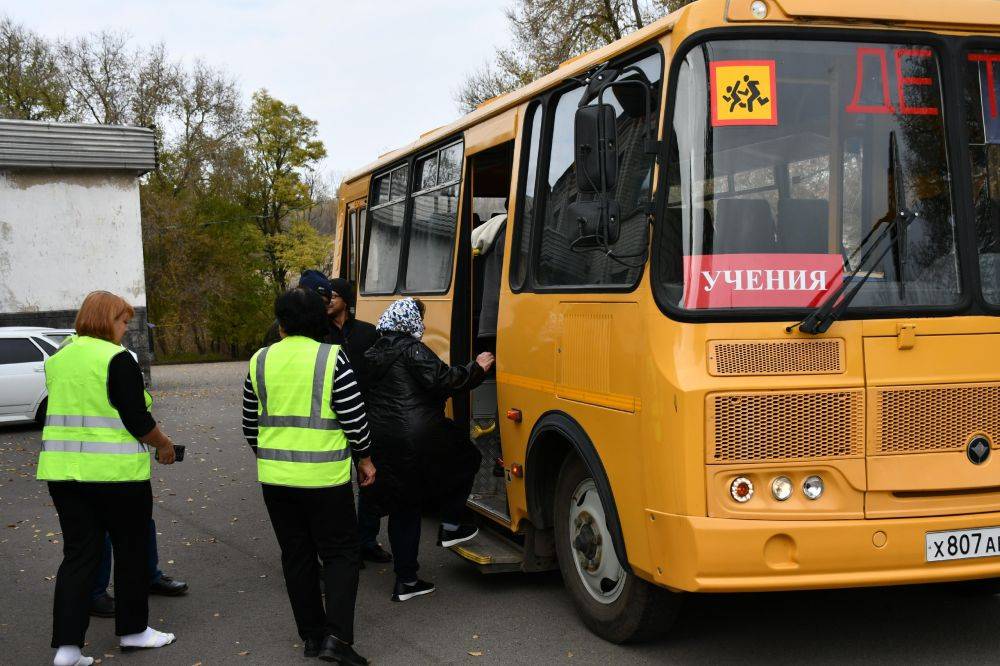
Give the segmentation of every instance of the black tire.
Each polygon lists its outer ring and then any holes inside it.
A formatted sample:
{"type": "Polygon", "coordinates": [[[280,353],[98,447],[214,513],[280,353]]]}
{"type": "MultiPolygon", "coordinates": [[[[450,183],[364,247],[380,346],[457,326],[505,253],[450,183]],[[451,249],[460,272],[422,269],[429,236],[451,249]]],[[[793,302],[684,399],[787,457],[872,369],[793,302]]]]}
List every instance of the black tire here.
{"type": "Polygon", "coordinates": [[[960,595],[973,597],[985,597],[1000,594],[1000,578],[988,578],[984,579],[957,582],[952,584],[954,590],[960,595]]]}
{"type": "MultiPolygon", "coordinates": [[[[557,483],[554,510],[554,531],[556,550],[562,577],[577,610],[586,626],[595,634],[612,643],[640,642],[664,635],[669,629],[678,615],[683,596],[651,584],[631,573],[623,572],[624,580],[618,597],[606,603],[594,598],[577,566],[577,553],[571,540],[570,527],[570,509],[574,492],[591,476],[585,465],[578,458],[570,457],[562,466],[557,483]]],[[[606,547],[613,554],[613,547],[609,542],[606,547]]]]}
{"type": "Polygon", "coordinates": [[[43,399],[38,408],[35,415],[35,422],[40,425],[44,425],[46,417],[47,411],[47,397],[43,399]]]}

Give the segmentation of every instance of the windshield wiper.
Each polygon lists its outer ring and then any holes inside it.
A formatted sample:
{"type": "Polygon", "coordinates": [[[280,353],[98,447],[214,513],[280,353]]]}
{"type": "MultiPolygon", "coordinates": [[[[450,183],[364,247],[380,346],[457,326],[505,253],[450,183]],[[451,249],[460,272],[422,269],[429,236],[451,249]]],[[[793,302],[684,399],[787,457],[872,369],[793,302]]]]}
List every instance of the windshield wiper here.
{"type": "Polygon", "coordinates": [[[905,204],[905,196],[895,131],[890,131],[888,176],[889,188],[892,192],[890,204],[891,208],[887,215],[876,222],[850,258],[865,250],[855,269],[843,279],[840,286],[828,294],[818,306],[800,323],[786,328],[786,332],[791,332],[795,329],[808,334],[818,334],[826,332],[834,322],[842,316],[851,302],[891,249],[895,249],[894,260],[897,278],[900,284],[900,299],[905,298],[905,287],[903,283],[903,271],[905,266],[906,232],[908,226],[918,215],[910,211],[905,204]],[[893,239],[882,251],[861,278],[857,278],[877,247],[888,235],[893,239]]]}

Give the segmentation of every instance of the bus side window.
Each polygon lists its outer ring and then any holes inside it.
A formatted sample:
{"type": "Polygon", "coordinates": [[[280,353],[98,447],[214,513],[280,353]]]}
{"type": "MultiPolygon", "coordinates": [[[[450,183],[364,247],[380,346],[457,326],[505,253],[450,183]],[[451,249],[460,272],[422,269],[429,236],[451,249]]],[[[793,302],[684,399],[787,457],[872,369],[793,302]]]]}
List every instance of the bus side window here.
{"type": "Polygon", "coordinates": [[[403,165],[374,179],[372,191],[372,205],[368,213],[369,230],[363,270],[364,277],[361,291],[365,294],[391,294],[395,290],[398,274],[407,191],[408,167],[403,165]]]}

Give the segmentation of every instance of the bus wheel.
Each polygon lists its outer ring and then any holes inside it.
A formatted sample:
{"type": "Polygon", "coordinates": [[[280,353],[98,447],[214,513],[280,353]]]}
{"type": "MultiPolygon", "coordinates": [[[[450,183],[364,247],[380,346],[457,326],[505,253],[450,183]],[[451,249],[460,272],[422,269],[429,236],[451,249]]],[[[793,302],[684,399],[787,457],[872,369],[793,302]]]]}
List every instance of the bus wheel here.
{"type": "Polygon", "coordinates": [[[578,458],[570,457],[562,466],[556,488],[554,512],[554,530],[557,555],[564,582],[585,624],[596,634],[609,641],[616,643],[647,640],[668,630],[679,610],[681,595],[655,586],[625,571],[616,555],[606,523],[606,514],[599,494],[588,470],[578,458]]]}

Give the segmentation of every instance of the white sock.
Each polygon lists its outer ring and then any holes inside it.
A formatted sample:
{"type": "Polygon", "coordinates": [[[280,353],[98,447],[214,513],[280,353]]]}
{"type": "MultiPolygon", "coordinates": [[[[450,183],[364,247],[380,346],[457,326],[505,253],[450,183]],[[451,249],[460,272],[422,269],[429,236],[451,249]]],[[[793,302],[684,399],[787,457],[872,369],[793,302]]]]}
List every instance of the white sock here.
{"type": "Polygon", "coordinates": [[[456,531],[460,528],[460,524],[442,522],[441,524],[444,529],[448,531],[456,531]]]}
{"type": "Polygon", "coordinates": [[[93,658],[82,656],[80,647],[73,645],[59,646],[53,662],[54,666],[90,666],[93,662],[93,658]]]}
{"type": "Polygon", "coordinates": [[[125,647],[156,648],[165,646],[171,643],[176,639],[174,634],[161,632],[153,629],[147,626],[144,632],[126,635],[120,637],[120,646],[125,647]]]}

